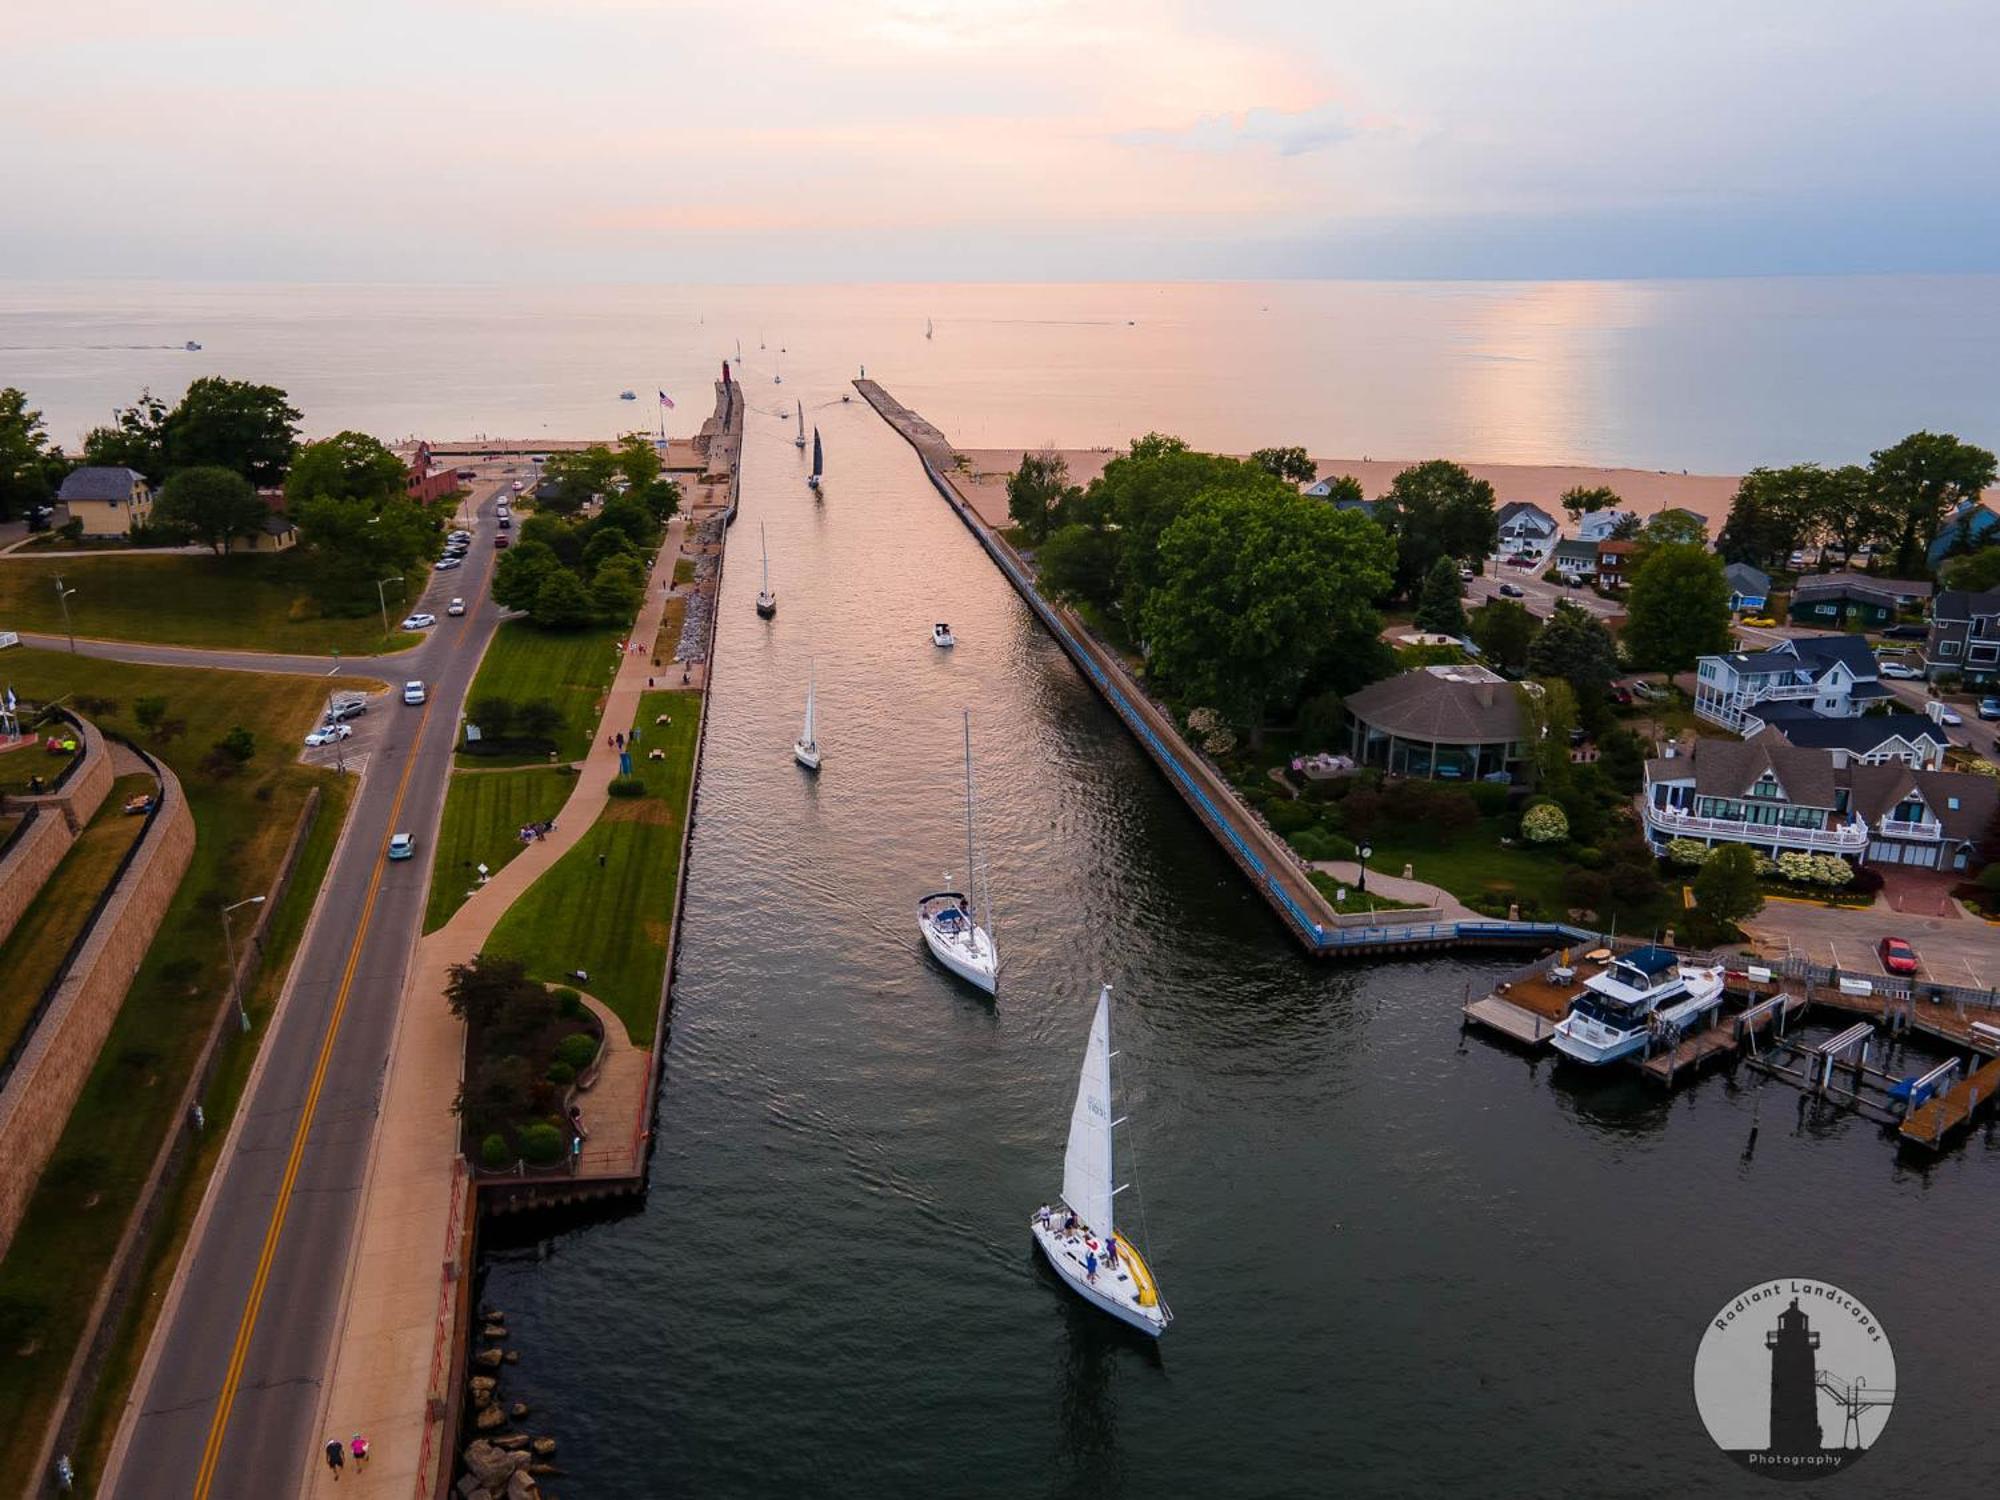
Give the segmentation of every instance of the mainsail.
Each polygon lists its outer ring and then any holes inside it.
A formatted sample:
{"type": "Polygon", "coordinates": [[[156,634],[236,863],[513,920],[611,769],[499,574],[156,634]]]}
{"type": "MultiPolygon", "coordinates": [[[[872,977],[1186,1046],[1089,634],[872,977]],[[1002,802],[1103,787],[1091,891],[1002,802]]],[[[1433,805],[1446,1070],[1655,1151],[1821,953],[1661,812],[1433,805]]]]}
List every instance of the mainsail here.
{"type": "Polygon", "coordinates": [[[813,438],[813,451],[812,476],[817,479],[823,472],[823,450],[819,430],[815,426],[813,438]]]}
{"type": "Polygon", "coordinates": [[[1062,1198],[1094,1235],[1108,1239],[1113,1232],[1113,1149],[1111,1104],[1109,984],[1101,992],[1079,1081],[1066,1150],[1062,1198]]]}
{"type": "Polygon", "coordinates": [[[806,704],[801,743],[809,747],[815,746],[815,728],[816,666],[809,676],[809,689],[806,704]]]}

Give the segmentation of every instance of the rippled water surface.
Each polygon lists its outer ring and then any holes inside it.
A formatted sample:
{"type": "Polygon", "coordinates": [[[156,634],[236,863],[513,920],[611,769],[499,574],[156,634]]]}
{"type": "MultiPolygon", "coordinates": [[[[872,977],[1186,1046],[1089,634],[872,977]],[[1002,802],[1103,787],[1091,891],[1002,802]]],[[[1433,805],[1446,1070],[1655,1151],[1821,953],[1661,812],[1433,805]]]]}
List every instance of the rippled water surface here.
{"type": "Polygon", "coordinates": [[[1670,1099],[1624,1075],[1580,1084],[1457,1029],[1458,1004],[1497,971],[1475,959],[1342,968],[1303,960],[926,484],[909,449],[836,386],[754,386],[743,517],[735,532],[649,1199],[641,1212],[541,1237],[490,1238],[484,1297],[507,1311],[525,1359],[508,1381],[561,1440],[565,1495],[881,1495],[1765,1494],[1704,1437],[1691,1398],[1692,1359],[1708,1313],[1759,1277],[1811,1274],[1847,1285],[1886,1321],[1907,1395],[1862,1474],[1901,1493],[1974,1494],[2000,1456],[1989,1407],[2000,1180],[1990,1134],[1919,1173],[1865,1124],[1800,1124],[1793,1093],[1717,1075],[1670,1099]],[[1024,1219],[1059,1187],[1064,1131],[1096,981],[1115,981],[1124,1159],[1138,1185],[1119,1200],[1179,1319],[1157,1348],[1082,1306],[1035,1263],[1024,1219]],[[913,926],[913,899],[961,863],[961,707],[969,706],[1005,974],[997,1003],[974,996],[928,961],[913,926]],[[814,505],[778,409],[797,392],[827,436],[829,495],[814,505]],[[809,666],[817,663],[825,773],[815,784],[789,763],[809,666]],[[758,524],[768,525],[777,620],[754,618],[758,524]],[[932,620],[949,618],[961,644],[947,654],[927,642],[932,620]]]}

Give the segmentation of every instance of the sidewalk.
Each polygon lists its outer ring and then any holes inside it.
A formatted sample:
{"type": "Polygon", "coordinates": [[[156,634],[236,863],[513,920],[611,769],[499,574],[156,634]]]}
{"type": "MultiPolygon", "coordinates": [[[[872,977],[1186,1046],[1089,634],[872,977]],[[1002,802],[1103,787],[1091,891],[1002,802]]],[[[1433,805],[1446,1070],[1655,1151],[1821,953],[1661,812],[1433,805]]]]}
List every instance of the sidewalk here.
{"type": "MultiPolygon", "coordinates": [[[[1442,888],[1419,881],[1386,874],[1378,867],[1371,867],[1367,874],[1368,889],[1373,894],[1393,900],[1413,902],[1426,907],[1435,906],[1441,910],[1441,921],[1490,920],[1466,906],[1450,893],[1442,888]]],[[[1309,868],[1351,888],[1357,888],[1360,866],[1355,861],[1318,861],[1309,863],[1309,868]]],[[[1379,914],[1385,925],[1394,925],[1403,914],[1392,911],[1379,914]]]]}
{"type": "MultiPolygon", "coordinates": [[[[439,1341],[451,1339],[451,1326],[439,1316],[446,1243],[459,1194],[471,1194],[470,1182],[457,1172],[457,1122],[450,1109],[462,1077],[464,1029],[442,1000],[450,966],[471,960],[511,904],[581,838],[603,810],[619,756],[604,736],[633,725],[650,674],[662,688],[680,686],[649,655],[688,524],[676,516],[660,548],[632,639],[647,649],[622,658],[576,784],[548,836],[530,844],[466,902],[445,926],[420,941],[403,1001],[322,1401],[320,1438],[361,1433],[370,1441],[367,1487],[381,1493],[412,1494],[421,1466],[434,1474],[442,1455],[427,1407],[439,1341]]],[[[584,1165],[625,1171],[639,1134],[620,1109],[639,1117],[650,1071],[650,1050],[631,1047],[614,1017],[606,1030],[614,1044],[597,1086],[583,1097],[592,1134],[584,1165]]],[[[338,1494],[315,1448],[300,1493],[317,1497],[338,1494]]]]}

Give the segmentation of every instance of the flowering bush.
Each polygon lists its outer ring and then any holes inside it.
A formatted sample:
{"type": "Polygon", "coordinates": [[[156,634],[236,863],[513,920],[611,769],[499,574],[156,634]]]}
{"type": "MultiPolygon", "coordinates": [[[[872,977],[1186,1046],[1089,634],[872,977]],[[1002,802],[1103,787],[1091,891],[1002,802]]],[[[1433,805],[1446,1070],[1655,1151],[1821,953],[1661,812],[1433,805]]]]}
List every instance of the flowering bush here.
{"type": "Polygon", "coordinates": [[[1844,859],[1838,856],[1788,852],[1780,855],[1777,860],[1778,872],[1786,879],[1797,883],[1833,887],[1843,886],[1851,883],[1854,877],[1853,867],[1844,859]]]}
{"type": "Polygon", "coordinates": [[[1709,856],[1712,851],[1711,846],[1693,838],[1675,838],[1667,844],[1666,857],[1670,863],[1681,868],[1698,868],[1709,856]]]}
{"type": "Polygon", "coordinates": [[[1189,733],[1199,741],[1203,749],[1212,756],[1227,755],[1236,745],[1235,735],[1215,709],[1198,706],[1187,714],[1186,724],[1189,733]]]}
{"type": "Polygon", "coordinates": [[[1559,804],[1550,801],[1538,804],[1528,809],[1521,820],[1521,834],[1529,843],[1544,844],[1559,842],[1567,838],[1569,831],[1567,816],[1559,804]]]}

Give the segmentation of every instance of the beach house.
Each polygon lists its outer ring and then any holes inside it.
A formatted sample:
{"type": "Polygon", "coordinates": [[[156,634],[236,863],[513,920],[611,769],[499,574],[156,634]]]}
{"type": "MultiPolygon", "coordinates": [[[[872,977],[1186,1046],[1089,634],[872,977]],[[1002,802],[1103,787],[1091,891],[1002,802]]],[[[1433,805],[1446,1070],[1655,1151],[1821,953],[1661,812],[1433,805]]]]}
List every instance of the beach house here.
{"type": "Polygon", "coordinates": [[[1576,535],[1579,540],[1594,542],[1610,540],[1617,529],[1628,520],[1634,519],[1633,513],[1618,508],[1608,508],[1597,511],[1585,513],[1580,517],[1576,527],[1576,535]]]}
{"type": "Polygon", "coordinates": [[[1598,543],[1597,575],[1600,585],[1607,589],[1621,589],[1627,581],[1627,570],[1637,545],[1629,541],[1606,541],[1598,543]]]}
{"type": "Polygon", "coordinates": [[[1771,582],[1769,575],[1745,563],[1736,562],[1725,565],[1724,574],[1730,590],[1729,607],[1734,612],[1756,613],[1763,610],[1769,597],[1771,582]]]}
{"type": "Polygon", "coordinates": [[[2000,516],[1990,507],[1974,500],[1961,503],[1942,523],[1928,550],[1927,563],[1934,572],[1948,556],[2000,542],[2000,535],[1995,535],[1995,528],[2000,526],[2000,516]]]}
{"type": "Polygon", "coordinates": [[[1498,549],[1502,555],[1540,557],[1547,553],[1553,545],[1559,529],[1555,518],[1534,503],[1516,501],[1502,506],[1497,515],[1498,549]]]}
{"type": "Polygon", "coordinates": [[[86,466],[73,470],[64,478],[57,494],[58,505],[67,514],[56,517],[56,526],[79,521],[84,535],[103,537],[128,535],[134,527],[148,525],[152,511],[152,494],[144,476],[129,468],[109,466],[86,466]]]}
{"type": "Polygon", "coordinates": [[[1794,585],[1787,613],[1794,624],[1830,629],[1855,627],[1877,629],[1894,622],[1900,614],[1920,609],[1933,595],[1933,585],[1925,581],[1894,580],[1848,571],[1803,576],[1794,585]]]}
{"type": "Polygon", "coordinates": [[[1351,753],[1355,761],[1401,775],[1442,780],[1511,779],[1526,759],[1517,685],[1481,666],[1460,664],[1423,667],[1370,684],[1347,698],[1345,706],[1351,719],[1351,753]]]}
{"type": "Polygon", "coordinates": [[[1595,577],[1597,570],[1598,547],[1594,542],[1578,539],[1563,539],[1556,544],[1552,561],[1553,571],[1580,579],[1589,579],[1595,577]]]}
{"type": "Polygon", "coordinates": [[[1737,733],[1752,734],[1786,712],[1830,718],[1850,718],[1892,695],[1879,679],[1878,663],[1865,642],[1856,636],[1787,639],[1766,650],[1699,657],[1694,711],[1698,717],[1737,733]]]}
{"type": "Polygon", "coordinates": [[[1958,675],[1968,687],[1990,687],[2000,682],[2000,586],[1980,593],[1950,589],[1936,595],[1927,634],[1926,671],[1932,678],[1945,674],[1958,675]]]}

